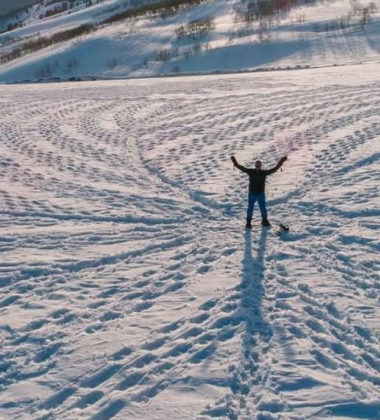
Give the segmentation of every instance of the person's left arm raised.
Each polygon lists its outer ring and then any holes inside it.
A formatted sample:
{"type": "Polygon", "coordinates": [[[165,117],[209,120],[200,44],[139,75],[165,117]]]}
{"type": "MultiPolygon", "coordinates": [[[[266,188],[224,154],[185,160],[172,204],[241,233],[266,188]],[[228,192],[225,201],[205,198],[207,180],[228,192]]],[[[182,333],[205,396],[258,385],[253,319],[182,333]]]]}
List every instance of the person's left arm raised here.
{"type": "Polygon", "coordinates": [[[267,175],[270,175],[278,171],[282,166],[287,159],[288,159],[287,156],[283,156],[285,157],[282,157],[275,167],[272,168],[266,171],[267,175]]]}

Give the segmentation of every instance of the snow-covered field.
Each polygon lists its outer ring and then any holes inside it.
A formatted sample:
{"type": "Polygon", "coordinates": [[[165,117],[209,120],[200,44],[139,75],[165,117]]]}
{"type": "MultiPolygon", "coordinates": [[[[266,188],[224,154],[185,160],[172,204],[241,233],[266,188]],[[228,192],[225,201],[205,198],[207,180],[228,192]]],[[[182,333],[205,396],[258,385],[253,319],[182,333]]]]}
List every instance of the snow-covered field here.
{"type": "Polygon", "coordinates": [[[6,420],[181,420],[380,419],[380,243],[379,239],[380,217],[380,73],[378,64],[340,68],[247,75],[50,85],[2,86],[0,101],[0,343],[0,418],[6,420]],[[231,168],[230,155],[249,166],[259,157],[270,168],[283,154],[290,156],[282,171],[272,176],[267,186],[272,230],[260,228],[257,210],[253,232],[244,231],[247,177],[231,168]],[[290,233],[278,235],[276,225],[281,221],[291,225],[290,233]]]}

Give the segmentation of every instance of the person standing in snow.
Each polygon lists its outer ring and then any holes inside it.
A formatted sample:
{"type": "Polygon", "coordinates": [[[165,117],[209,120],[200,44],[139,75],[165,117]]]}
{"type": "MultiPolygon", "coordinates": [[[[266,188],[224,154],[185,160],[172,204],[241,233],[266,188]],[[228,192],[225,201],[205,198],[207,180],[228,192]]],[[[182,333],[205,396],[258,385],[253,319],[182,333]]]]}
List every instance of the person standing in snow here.
{"type": "Polygon", "coordinates": [[[283,163],[287,160],[286,156],[282,157],[276,166],[268,170],[262,170],[262,162],[259,160],[255,162],[255,169],[250,169],[238,164],[236,159],[233,155],[231,158],[234,166],[243,172],[249,175],[249,189],[246,228],[251,229],[252,225],[251,224],[254,206],[257,200],[260,209],[262,220],[262,226],[271,226],[268,220],[265,195],[265,187],[266,177],[278,171],[282,167],[283,163]]]}

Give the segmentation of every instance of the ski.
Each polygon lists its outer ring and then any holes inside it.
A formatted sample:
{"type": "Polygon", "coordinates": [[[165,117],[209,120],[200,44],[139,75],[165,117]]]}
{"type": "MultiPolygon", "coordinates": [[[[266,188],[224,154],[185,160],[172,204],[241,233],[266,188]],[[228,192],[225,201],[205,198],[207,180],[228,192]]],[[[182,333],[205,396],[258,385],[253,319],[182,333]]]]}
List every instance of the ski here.
{"type": "MultiPolygon", "coordinates": [[[[273,225],[265,225],[259,224],[261,225],[250,225],[249,228],[246,224],[245,229],[249,231],[250,230],[254,229],[256,227],[260,227],[264,229],[265,228],[269,229],[273,228],[273,225]]],[[[290,229],[289,226],[283,225],[285,224],[280,223],[278,226],[279,228],[279,232],[289,232],[290,229]]]]}

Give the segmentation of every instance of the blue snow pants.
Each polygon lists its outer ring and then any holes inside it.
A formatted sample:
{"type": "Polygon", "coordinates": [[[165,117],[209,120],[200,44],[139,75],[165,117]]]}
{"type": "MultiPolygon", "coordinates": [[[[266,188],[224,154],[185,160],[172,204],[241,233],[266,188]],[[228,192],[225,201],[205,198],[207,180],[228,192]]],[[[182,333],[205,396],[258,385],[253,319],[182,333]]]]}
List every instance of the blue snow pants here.
{"type": "Polygon", "coordinates": [[[260,210],[262,219],[267,219],[268,214],[267,213],[265,194],[266,193],[258,193],[260,194],[252,193],[250,192],[248,196],[248,198],[247,219],[251,221],[255,204],[257,200],[260,210]]]}

